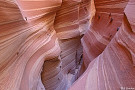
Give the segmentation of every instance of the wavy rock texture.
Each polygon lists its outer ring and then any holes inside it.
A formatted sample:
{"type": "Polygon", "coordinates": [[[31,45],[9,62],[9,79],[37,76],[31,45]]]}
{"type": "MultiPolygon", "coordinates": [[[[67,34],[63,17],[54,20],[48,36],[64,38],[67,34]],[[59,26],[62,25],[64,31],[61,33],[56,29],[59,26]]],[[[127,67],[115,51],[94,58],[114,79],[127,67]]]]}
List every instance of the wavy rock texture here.
{"type": "Polygon", "coordinates": [[[0,0],[0,5],[1,12],[0,21],[0,49],[1,47],[0,54],[0,90],[40,90],[45,88],[41,82],[41,78],[40,75],[42,68],[42,66],[45,60],[49,60],[58,56],[61,52],[55,30],[54,31],[53,25],[56,12],[57,9],[53,9],[49,10],[51,7],[61,5],[57,2],[61,2],[62,1],[58,0],[52,4],[51,1],[42,1],[38,3],[45,3],[47,4],[34,6],[34,3],[36,3],[36,1],[32,2],[33,1],[17,1],[22,11],[21,12],[28,17],[26,21],[23,19],[17,5],[13,2],[0,0]],[[50,8],[45,9],[48,10],[48,14],[44,14],[44,15],[45,16],[35,20],[34,19],[30,20],[32,17],[36,17],[37,15],[35,14],[37,10],[37,8],[42,8],[42,7],[46,8],[49,3],[50,8]],[[33,5],[26,7],[25,7],[28,3],[32,3],[33,5]],[[26,9],[26,12],[22,12],[25,11],[26,9]]]}
{"type": "Polygon", "coordinates": [[[135,72],[134,68],[135,60],[134,40],[135,36],[134,35],[135,7],[134,0],[127,1],[129,0],[0,0],[0,90],[66,90],[71,86],[70,90],[118,90],[122,87],[129,87],[135,88],[135,72]],[[78,79],[73,85],[71,84],[77,79],[78,79]],[[84,71],[84,73],[79,79],[79,77],[84,71]]]}
{"type": "Polygon", "coordinates": [[[84,50],[83,48],[83,52],[84,58],[83,56],[84,64],[85,68],[87,68],[90,62],[103,52],[103,51],[105,48],[109,43],[114,36],[117,31],[117,28],[120,27],[122,21],[123,13],[125,7],[127,3],[127,0],[112,0],[114,1],[110,0],[95,0],[95,3],[96,13],[93,19],[89,30],[84,36],[82,39],[82,43],[84,50]],[[111,21],[112,18],[112,23],[111,21]]]}
{"type": "Polygon", "coordinates": [[[135,35],[134,31],[135,29],[134,25],[135,15],[134,17],[135,11],[135,2],[134,0],[130,0],[124,11],[124,13],[125,13],[122,21],[122,25],[120,26],[120,30],[119,30],[111,41],[107,46],[103,52],[90,63],[87,69],[83,75],[79,78],[70,89],[71,90],[111,90],[129,90],[127,89],[134,90],[135,88],[135,69],[134,64],[135,56],[135,52],[134,48],[135,42],[134,43],[135,35]]]}
{"type": "MultiPolygon", "coordinates": [[[[80,58],[82,54],[82,49],[81,42],[80,40],[82,36],[81,35],[85,33],[86,29],[87,31],[89,27],[89,17],[90,19],[89,12],[90,4],[89,0],[81,1],[67,0],[63,0],[63,1],[59,10],[57,11],[55,19],[54,25],[57,35],[59,39],[59,42],[61,50],[60,58],[61,66],[61,72],[59,71],[56,75],[55,73],[54,78],[48,78],[48,80],[45,80],[43,81],[46,88],[46,89],[51,90],[55,89],[54,88],[58,90],[63,90],[69,87],[78,77],[79,72],[78,71],[80,70],[80,66],[79,66],[81,63],[80,58]],[[56,81],[56,80],[61,83],[54,82],[57,83],[58,85],[50,84],[54,81],[56,81]]],[[[42,74],[43,76],[44,77],[42,78],[47,77],[53,74],[53,72],[48,69],[50,71],[46,72],[45,73],[47,74],[42,74]]],[[[59,69],[59,66],[56,66],[53,68],[58,67],[59,69]]]]}
{"type": "Polygon", "coordinates": [[[0,54],[0,74],[1,72],[0,79],[0,90],[46,90],[61,90],[65,90],[75,81],[78,76],[79,71],[81,62],[82,50],[81,42],[80,40],[82,36],[89,27],[89,17],[90,19],[89,12],[90,4],[89,0],[82,1],[68,0],[54,0],[37,0],[33,1],[29,0],[16,0],[16,2],[9,0],[0,0],[0,49],[1,47],[0,54]]]}

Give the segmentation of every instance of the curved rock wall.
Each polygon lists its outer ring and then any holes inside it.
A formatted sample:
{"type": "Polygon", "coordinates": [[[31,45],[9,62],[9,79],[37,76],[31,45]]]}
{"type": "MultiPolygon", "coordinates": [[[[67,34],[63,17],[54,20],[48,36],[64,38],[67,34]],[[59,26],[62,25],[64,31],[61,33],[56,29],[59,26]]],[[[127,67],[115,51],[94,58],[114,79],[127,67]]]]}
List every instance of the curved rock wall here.
{"type": "Polygon", "coordinates": [[[75,81],[78,76],[78,72],[80,68],[80,58],[82,54],[82,48],[80,39],[85,32],[89,27],[89,21],[90,15],[89,17],[90,0],[62,0],[36,0],[32,1],[28,0],[0,0],[0,49],[1,47],[0,54],[0,74],[1,72],[0,79],[0,90],[55,90],[65,90],[75,81]]]}
{"type": "Polygon", "coordinates": [[[95,16],[94,16],[89,30],[84,36],[82,39],[83,51],[84,58],[83,56],[84,64],[85,68],[87,68],[90,62],[103,52],[103,51],[105,48],[109,43],[114,36],[117,31],[117,28],[120,27],[122,20],[123,16],[123,12],[125,7],[127,3],[127,0],[112,0],[114,1],[108,0],[95,0],[95,4],[96,12],[95,16]],[[111,20],[112,18],[112,22],[111,20]]]}
{"type": "MultiPolygon", "coordinates": [[[[61,51],[59,45],[58,39],[55,31],[53,25],[56,12],[56,8],[55,10],[50,10],[54,13],[51,13],[49,10],[48,14],[44,14],[44,17],[42,17],[35,19],[29,20],[33,17],[36,17],[35,13],[38,13],[36,8],[43,8],[42,7],[46,8],[48,4],[48,3],[45,4],[41,7],[40,7],[41,5],[34,6],[34,2],[24,1],[17,1],[21,11],[22,12],[19,11],[18,7],[15,2],[5,1],[1,0],[0,3],[0,15],[1,13],[0,20],[0,48],[1,46],[0,55],[0,90],[36,90],[38,87],[38,90],[44,89],[44,87],[41,82],[41,78],[40,76],[43,64],[45,60],[51,59],[57,57],[60,53],[61,51]],[[21,15],[21,12],[28,18],[25,21],[21,15]],[[31,6],[26,7],[22,7],[25,6],[30,3],[32,3],[31,6]]],[[[43,1],[39,3],[45,3],[43,1]]],[[[58,0],[57,0],[56,4],[58,0]]]]}
{"type": "MultiPolygon", "coordinates": [[[[63,90],[68,88],[78,77],[79,72],[78,72],[80,69],[80,65],[81,63],[80,58],[82,54],[82,49],[81,42],[80,40],[82,36],[89,27],[89,20],[90,16],[89,15],[90,1],[88,0],[77,1],[73,0],[63,0],[60,8],[57,12],[56,15],[54,25],[59,41],[59,44],[61,49],[61,53],[59,59],[60,57],[61,67],[61,71],[58,71],[60,72],[54,75],[56,76],[53,76],[57,78],[49,78],[47,82],[46,80],[44,81],[48,83],[44,83],[44,84],[48,90],[55,90],[51,88],[55,88],[57,90],[63,90]],[[58,85],[51,85],[52,81],[57,81],[58,79],[58,85]],[[58,76],[61,75],[61,78],[58,76]],[[49,83],[51,84],[46,84],[49,83]],[[49,86],[46,86],[47,85],[49,86]],[[62,88],[63,87],[65,88],[62,88]]],[[[46,74],[42,77],[48,77],[48,75],[46,74]]],[[[54,73],[50,71],[50,75],[54,73]]],[[[44,72],[47,73],[49,72],[44,72]]],[[[57,65],[56,67],[58,67],[57,65]]]]}
{"type": "Polygon", "coordinates": [[[109,90],[129,90],[127,89],[134,90],[135,88],[135,72],[134,63],[135,57],[134,59],[135,53],[134,47],[135,43],[134,41],[135,37],[134,30],[134,25],[133,23],[135,19],[135,16],[133,15],[135,11],[135,4],[134,6],[135,1],[133,0],[129,0],[128,4],[125,9],[124,12],[124,16],[122,22],[122,26],[121,24],[120,28],[111,41],[107,46],[103,52],[90,63],[87,69],[83,75],[79,78],[69,90],[109,90]]]}
{"type": "Polygon", "coordinates": [[[135,61],[134,40],[134,15],[135,1],[133,0],[127,1],[129,0],[0,0],[0,90],[67,90],[71,86],[70,90],[99,90],[97,89],[106,90],[119,90],[120,88],[129,87],[135,88],[135,82],[134,78],[135,74],[134,65],[135,61]],[[73,85],[71,84],[77,79],[78,79],[73,85]],[[84,71],[84,73],[79,79],[79,77],[84,71]],[[126,5],[128,1],[128,5],[126,5]]]}

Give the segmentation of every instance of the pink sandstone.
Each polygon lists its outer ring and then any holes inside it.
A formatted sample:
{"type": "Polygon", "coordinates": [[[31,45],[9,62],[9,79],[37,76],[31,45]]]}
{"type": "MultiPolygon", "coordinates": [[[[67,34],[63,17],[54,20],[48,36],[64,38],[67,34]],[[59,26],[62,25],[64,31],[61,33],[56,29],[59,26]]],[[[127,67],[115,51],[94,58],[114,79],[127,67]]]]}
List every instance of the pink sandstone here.
{"type": "Polygon", "coordinates": [[[135,27],[134,23],[135,19],[135,0],[0,0],[0,90],[118,90],[135,89],[135,70],[134,66],[135,62],[135,27]]]}

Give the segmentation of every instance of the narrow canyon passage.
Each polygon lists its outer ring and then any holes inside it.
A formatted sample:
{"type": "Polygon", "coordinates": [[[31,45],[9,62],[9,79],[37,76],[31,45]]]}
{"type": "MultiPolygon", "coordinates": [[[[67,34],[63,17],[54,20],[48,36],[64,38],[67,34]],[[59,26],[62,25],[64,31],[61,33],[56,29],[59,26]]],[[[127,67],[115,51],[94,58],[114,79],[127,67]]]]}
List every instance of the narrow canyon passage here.
{"type": "Polygon", "coordinates": [[[135,66],[134,68],[135,60],[135,23],[134,25],[135,17],[135,0],[0,0],[0,90],[135,90],[135,66]]]}

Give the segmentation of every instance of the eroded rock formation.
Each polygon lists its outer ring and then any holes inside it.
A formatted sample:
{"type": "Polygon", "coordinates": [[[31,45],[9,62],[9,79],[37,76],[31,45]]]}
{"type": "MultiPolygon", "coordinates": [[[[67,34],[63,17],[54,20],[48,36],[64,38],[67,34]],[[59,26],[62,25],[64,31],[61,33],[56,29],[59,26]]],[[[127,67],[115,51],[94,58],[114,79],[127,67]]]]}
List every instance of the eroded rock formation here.
{"type": "Polygon", "coordinates": [[[89,14],[88,9],[91,2],[83,1],[64,1],[60,0],[30,1],[29,0],[25,1],[20,0],[16,0],[16,2],[7,0],[5,1],[1,0],[0,6],[1,6],[0,10],[1,18],[0,26],[1,30],[0,32],[1,38],[1,52],[0,56],[1,60],[0,64],[1,64],[0,68],[1,72],[0,79],[0,90],[44,90],[46,87],[46,90],[63,90],[68,88],[74,81],[77,77],[77,74],[80,67],[78,62],[80,62],[80,58],[82,54],[82,48],[80,38],[81,40],[81,34],[84,33],[89,26],[89,14]],[[84,15],[79,16],[81,12],[84,15]],[[84,9],[85,11],[86,14],[84,14],[84,9]]]}
{"type": "Polygon", "coordinates": [[[123,87],[135,88],[135,72],[134,65],[135,61],[134,40],[135,35],[134,34],[135,9],[134,0],[69,0],[0,0],[0,90],[68,90],[66,89],[75,90],[118,90],[123,87]],[[81,78],[79,76],[82,74],[81,78]],[[73,81],[75,83],[72,85],[73,81]]]}
{"type": "MultiPolygon", "coordinates": [[[[134,26],[133,22],[135,19],[134,13],[135,11],[135,5],[132,3],[135,3],[135,1],[133,0],[129,0],[128,4],[125,9],[124,12],[124,16],[120,28],[114,37],[111,41],[107,46],[103,52],[90,63],[86,71],[85,72],[76,82],[70,89],[71,90],[111,90],[129,90],[127,89],[134,90],[135,88],[135,70],[134,63],[135,57],[134,44],[135,46],[134,37],[135,37],[134,30],[134,26]]],[[[84,58],[86,57],[85,55],[84,58]]]]}
{"type": "Polygon", "coordinates": [[[109,43],[114,36],[117,31],[117,30],[120,26],[122,22],[122,19],[124,14],[123,12],[125,7],[127,3],[127,0],[112,0],[114,1],[108,0],[95,0],[96,13],[92,21],[89,31],[86,33],[82,39],[82,43],[84,48],[83,50],[84,60],[84,64],[86,68],[88,67],[89,63],[99,55],[102,53],[105,48],[109,43]]]}

